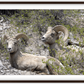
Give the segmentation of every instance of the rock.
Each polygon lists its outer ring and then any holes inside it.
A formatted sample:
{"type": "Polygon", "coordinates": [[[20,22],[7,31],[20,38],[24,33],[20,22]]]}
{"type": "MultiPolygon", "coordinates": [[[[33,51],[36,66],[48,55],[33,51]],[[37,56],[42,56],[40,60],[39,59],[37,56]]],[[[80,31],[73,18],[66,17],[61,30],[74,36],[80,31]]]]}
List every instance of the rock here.
{"type": "Polygon", "coordinates": [[[3,65],[0,59],[0,67],[3,67],[3,65]]]}
{"type": "Polygon", "coordinates": [[[4,30],[3,29],[1,25],[0,27],[0,31],[4,30]]]}
{"type": "Polygon", "coordinates": [[[2,23],[4,19],[3,17],[0,17],[0,23],[2,23]]]}
{"type": "Polygon", "coordinates": [[[1,41],[1,37],[0,40],[0,49],[3,50],[4,48],[4,47],[1,41]]]}
{"type": "Polygon", "coordinates": [[[28,36],[32,37],[32,34],[28,34],[28,36]]]}
{"type": "Polygon", "coordinates": [[[0,46],[2,44],[1,41],[1,37],[0,40],[0,46]]]}
{"type": "Polygon", "coordinates": [[[1,70],[0,72],[3,73],[5,71],[1,70]]]}

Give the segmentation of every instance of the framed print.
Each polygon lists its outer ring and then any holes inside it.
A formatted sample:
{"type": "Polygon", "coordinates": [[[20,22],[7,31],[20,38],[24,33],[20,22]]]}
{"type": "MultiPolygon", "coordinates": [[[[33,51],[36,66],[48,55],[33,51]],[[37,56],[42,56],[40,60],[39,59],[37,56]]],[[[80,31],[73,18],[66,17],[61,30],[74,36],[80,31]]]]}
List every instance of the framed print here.
{"type": "Polygon", "coordinates": [[[84,3],[82,0],[80,1],[54,1],[21,1],[17,0],[19,1],[0,1],[0,83],[83,83],[84,81],[84,51],[84,3]]]}

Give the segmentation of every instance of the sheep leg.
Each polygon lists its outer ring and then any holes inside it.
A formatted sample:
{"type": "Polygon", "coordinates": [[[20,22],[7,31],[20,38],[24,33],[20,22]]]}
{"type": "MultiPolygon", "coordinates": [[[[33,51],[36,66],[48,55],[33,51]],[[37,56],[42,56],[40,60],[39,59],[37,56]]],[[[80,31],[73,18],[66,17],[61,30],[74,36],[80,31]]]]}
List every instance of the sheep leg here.
{"type": "Polygon", "coordinates": [[[62,70],[64,70],[64,66],[63,65],[58,59],[48,56],[48,59],[46,63],[47,63],[48,67],[49,70],[51,74],[56,75],[59,73],[60,74],[62,74],[62,70]]]}
{"type": "Polygon", "coordinates": [[[49,72],[47,68],[42,69],[44,70],[36,71],[37,74],[44,75],[49,75],[49,72]]]}
{"type": "Polygon", "coordinates": [[[54,75],[58,75],[56,71],[55,70],[52,60],[48,60],[47,62],[47,66],[50,73],[50,74],[54,75]]]}
{"type": "Polygon", "coordinates": [[[58,74],[54,69],[54,67],[53,69],[51,65],[48,65],[48,69],[51,75],[58,75],[58,74]]]}
{"type": "MultiPolygon", "coordinates": [[[[44,72],[46,73],[46,75],[49,75],[49,70],[47,68],[44,69],[44,72]]],[[[47,67],[47,66],[46,66],[47,67]]]]}

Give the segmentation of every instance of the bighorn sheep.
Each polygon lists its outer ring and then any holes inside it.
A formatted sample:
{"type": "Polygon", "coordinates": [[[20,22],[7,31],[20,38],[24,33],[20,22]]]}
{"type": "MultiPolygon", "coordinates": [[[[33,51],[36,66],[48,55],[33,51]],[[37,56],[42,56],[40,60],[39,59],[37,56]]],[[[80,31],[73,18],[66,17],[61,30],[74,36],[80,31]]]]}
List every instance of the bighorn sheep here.
{"type": "Polygon", "coordinates": [[[20,50],[18,44],[19,43],[18,39],[21,38],[26,38],[24,39],[28,40],[27,36],[24,34],[20,33],[18,34],[13,38],[9,38],[8,36],[4,35],[4,39],[3,40],[7,39],[7,47],[8,45],[7,49],[10,54],[10,62],[12,67],[23,70],[27,70],[34,71],[34,70],[38,71],[42,71],[46,74],[56,74],[58,73],[54,71],[56,70],[52,67],[52,65],[56,66],[56,65],[60,67],[58,68],[63,67],[64,67],[61,62],[54,58],[50,56],[47,57],[43,56],[38,56],[26,53],[24,53],[20,52],[20,50]]]}
{"type": "Polygon", "coordinates": [[[67,41],[65,40],[67,39],[69,34],[68,35],[68,31],[67,28],[61,25],[58,25],[56,26],[52,28],[53,27],[48,27],[48,29],[46,33],[46,35],[45,33],[42,37],[42,41],[47,44],[49,44],[50,50],[51,48],[50,52],[50,56],[56,57],[55,56],[56,52],[55,54],[56,50],[58,50],[58,43],[55,43],[57,42],[55,41],[59,39],[59,35],[62,34],[58,32],[61,31],[65,34],[64,35],[63,41],[67,41]]]}
{"type": "MultiPolygon", "coordinates": [[[[72,45],[78,45],[79,47],[79,42],[78,42],[68,39],[69,35],[69,33],[66,27],[65,27],[61,25],[58,25],[54,27],[48,27],[48,29],[46,33],[42,36],[42,41],[47,44],[49,44],[50,49],[49,53],[51,54],[49,55],[55,57],[56,56],[56,52],[60,46],[61,50],[62,49],[66,49],[67,51],[67,48],[72,49],[73,51],[73,49],[77,51],[79,50],[77,49],[76,49],[72,46],[66,46],[61,47],[62,46],[60,42],[60,45],[57,45],[59,44],[55,41],[60,39],[59,38],[59,37],[61,33],[62,31],[64,33],[64,37],[63,40],[66,44],[64,45],[69,45],[67,44],[72,45]],[[61,32],[59,32],[60,30],[61,32]]],[[[82,45],[81,45],[82,47],[84,46],[82,45]]]]}

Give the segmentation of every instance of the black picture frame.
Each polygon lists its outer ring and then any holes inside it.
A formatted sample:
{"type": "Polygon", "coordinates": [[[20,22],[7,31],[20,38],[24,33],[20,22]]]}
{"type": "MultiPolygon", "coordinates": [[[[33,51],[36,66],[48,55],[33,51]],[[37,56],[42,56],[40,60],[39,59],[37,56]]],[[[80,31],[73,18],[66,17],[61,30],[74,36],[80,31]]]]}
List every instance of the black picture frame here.
{"type": "MultiPolygon", "coordinates": [[[[84,83],[84,80],[0,80],[0,83],[84,83]]],[[[0,4],[84,4],[84,1],[79,2],[81,1],[52,1],[54,2],[50,1],[24,1],[26,2],[22,1],[16,1],[18,2],[14,1],[0,1],[0,4]]]]}

